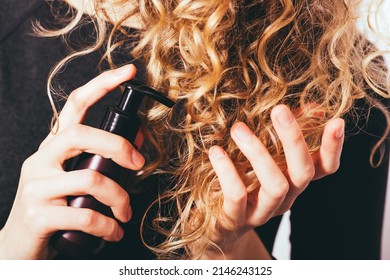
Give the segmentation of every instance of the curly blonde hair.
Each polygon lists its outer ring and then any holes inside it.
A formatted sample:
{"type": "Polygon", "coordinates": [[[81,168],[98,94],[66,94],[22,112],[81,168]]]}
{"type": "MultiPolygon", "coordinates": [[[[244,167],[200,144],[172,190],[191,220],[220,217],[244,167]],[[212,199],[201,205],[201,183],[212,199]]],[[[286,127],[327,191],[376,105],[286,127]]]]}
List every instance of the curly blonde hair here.
{"type": "MultiPolygon", "coordinates": [[[[144,133],[157,152],[144,169],[144,175],[155,173],[165,173],[174,178],[175,184],[159,197],[158,204],[174,202],[175,211],[167,215],[157,213],[153,223],[159,233],[165,236],[165,241],[155,246],[146,244],[161,258],[185,258],[198,259],[211,244],[212,229],[220,217],[223,198],[219,183],[208,157],[209,147],[220,144],[234,161],[250,193],[259,187],[257,179],[250,165],[228,134],[234,122],[241,121],[247,124],[264,144],[281,168],[285,168],[283,149],[270,120],[270,112],[277,104],[286,104],[293,110],[311,153],[316,152],[319,148],[324,127],[327,122],[353,112],[355,100],[362,99],[381,108],[388,118],[386,109],[368,93],[373,91],[382,97],[389,98],[386,72],[381,59],[381,54],[355,29],[357,5],[338,0],[252,0],[175,0],[143,0],[137,1],[115,0],[95,0],[94,13],[90,18],[96,29],[96,42],[70,55],[58,64],[52,73],[51,78],[72,58],[89,53],[105,45],[106,51],[105,58],[115,67],[111,54],[125,43],[129,37],[134,36],[123,24],[131,18],[138,17],[143,26],[136,32],[137,42],[133,48],[127,48],[129,55],[142,61],[145,66],[149,85],[166,93],[178,103],[172,111],[159,104],[149,104],[145,117],[148,123],[144,133]],[[119,18],[112,18],[109,9],[116,6],[125,11],[119,18]],[[195,242],[198,250],[189,250],[195,242]]],[[[66,34],[81,24],[83,11],[70,9],[71,14],[64,29],[39,32],[47,36],[66,34]]],[[[378,150],[388,131],[373,149],[378,150]]],[[[52,99],[52,88],[48,86],[49,95],[52,99]]]]}

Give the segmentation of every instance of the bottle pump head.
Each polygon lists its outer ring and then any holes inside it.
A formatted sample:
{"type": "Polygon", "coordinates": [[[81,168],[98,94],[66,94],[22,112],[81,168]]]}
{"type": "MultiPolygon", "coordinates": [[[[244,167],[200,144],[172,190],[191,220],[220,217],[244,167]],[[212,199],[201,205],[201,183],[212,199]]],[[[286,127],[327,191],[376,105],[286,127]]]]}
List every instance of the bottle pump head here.
{"type": "Polygon", "coordinates": [[[122,84],[125,88],[123,95],[119,103],[118,108],[123,111],[129,115],[137,114],[138,111],[142,103],[144,96],[151,98],[170,108],[176,103],[166,97],[156,90],[151,88],[136,80],[131,80],[122,84]]]}

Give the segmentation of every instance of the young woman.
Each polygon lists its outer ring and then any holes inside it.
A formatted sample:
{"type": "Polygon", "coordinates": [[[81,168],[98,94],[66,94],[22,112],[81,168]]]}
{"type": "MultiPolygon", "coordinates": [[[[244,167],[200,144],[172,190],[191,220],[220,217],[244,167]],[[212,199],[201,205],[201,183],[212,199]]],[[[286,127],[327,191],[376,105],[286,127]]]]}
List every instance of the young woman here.
{"type": "MultiPolygon", "coordinates": [[[[362,100],[371,106],[382,107],[368,92],[387,97],[379,60],[372,47],[355,29],[356,5],[339,1],[138,1],[102,1],[68,1],[72,8],[63,16],[64,27],[53,31],[37,27],[38,33],[45,36],[71,34],[89,17],[94,24],[93,41],[77,42],[73,45],[90,44],[61,61],[49,77],[49,86],[68,60],[104,48],[103,56],[115,70],[105,72],[71,93],[58,116],[50,88],[50,96],[55,115],[53,130],[39,146],[38,150],[24,162],[13,207],[6,224],[0,233],[0,252],[3,258],[48,258],[55,254],[49,243],[50,238],[57,230],[80,230],[110,241],[119,241],[125,233],[118,222],[127,223],[136,212],[130,205],[134,200],[115,182],[93,170],[65,171],[64,163],[84,151],[110,158],[123,167],[134,170],[142,169],[141,178],[156,174],[164,178],[156,202],[140,214],[153,224],[153,228],[139,220],[144,245],[161,258],[270,258],[255,229],[288,210],[311,181],[333,173],[338,169],[344,137],[344,121],[340,118],[353,115],[356,100],[362,100]],[[155,104],[148,104],[145,116],[146,124],[136,143],[152,150],[147,161],[130,143],[119,137],[82,124],[89,109],[106,94],[137,74],[134,65],[119,66],[121,59],[115,56],[119,53],[135,59],[143,65],[140,76],[151,86],[165,93],[178,104],[171,110],[155,104]],[[67,207],[66,196],[89,194],[111,207],[117,221],[92,210],[67,207]],[[154,244],[155,238],[162,238],[162,242],[154,244]]],[[[374,148],[374,155],[385,136],[384,131],[374,148]]]]}

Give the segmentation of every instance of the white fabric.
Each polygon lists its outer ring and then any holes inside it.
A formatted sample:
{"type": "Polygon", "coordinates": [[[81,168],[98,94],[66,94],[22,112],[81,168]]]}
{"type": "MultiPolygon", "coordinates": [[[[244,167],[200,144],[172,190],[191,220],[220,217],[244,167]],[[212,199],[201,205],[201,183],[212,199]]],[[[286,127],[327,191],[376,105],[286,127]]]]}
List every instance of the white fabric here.
{"type": "Polygon", "coordinates": [[[389,174],[388,179],[385,208],[384,215],[384,222],[382,232],[382,240],[381,255],[381,259],[386,260],[390,260],[390,176],[389,174]]]}
{"type": "Polygon", "coordinates": [[[289,239],[291,230],[290,217],[290,211],[287,211],[283,216],[276,235],[272,254],[277,260],[289,260],[291,255],[291,244],[289,239]]]}

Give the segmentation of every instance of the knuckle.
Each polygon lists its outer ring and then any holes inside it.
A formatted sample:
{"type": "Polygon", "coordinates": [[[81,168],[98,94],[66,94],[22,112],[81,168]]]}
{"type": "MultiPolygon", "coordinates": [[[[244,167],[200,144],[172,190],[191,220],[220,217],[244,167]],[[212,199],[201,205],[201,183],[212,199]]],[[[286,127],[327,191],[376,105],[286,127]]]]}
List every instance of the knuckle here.
{"type": "Polygon", "coordinates": [[[121,153],[126,152],[130,153],[131,148],[128,141],[124,138],[119,136],[115,138],[115,142],[114,145],[115,151],[119,152],[121,153]]]}
{"type": "Polygon", "coordinates": [[[102,180],[102,175],[97,171],[90,169],[86,169],[81,172],[83,172],[82,177],[82,185],[88,188],[94,187],[100,185],[102,180]]]}
{"type": "Polygon", "coordinates": [[[276,181],[274,185],[270,188],[269,193],[273,200],[279,200],[284,198],[287,194],[289,190],[289,184],[287,180],[283,180],[279,181],[276,181]]]}
{"type": "Polygon", "coordinates": [[[25,219],[28,223],[35,224],[35,221],[38,216],[37,212],[38,212],[36,207],[34,206],[30,206],[26,208],[25,215],[24,214],[25,219]]]}
{"type": "Polygon", "coordinates": [[[333,174],[337,172],[340,166],[340,162],[338,162],[332,165],[328,168],[327,173],[329,175],[333,174]]]}
{"type": "Polygon", "coordinates": [[[94,210],[85,208],[79,216],[79,221],[81,228],[91,228],[96,222],[97,218],[97,214],[94,210]]]}
{"type": "Polygon", "coordinates": [[[247,194],[246,190],[242,190],[242,188],[239,190],[237,190],[233,192],[226,194],[227,198],[233,203],[235,204],[239,204],[247,200],[247,194]]]}
{"type": "Polygon", "coordinates": [[[21,168],[22,173],[30,171],[35,165],[35,154],[33,154],[33,155],[29,157],[22,163],[22,167],[21,168]]]}
{"type": "Polygon", "coordinates": [[[111,206],[111,209],[115,217],[121,221],[127,219],[130,203],[130,199],[128,193],[119,192],[118,193],[114,193],[113,197],[115,197],[115,201],[110,201],[112,202],[107,203],[107,205],[111,206]]]}
{"type": "Polygon", "coordinates": [[[286,210],[284,206],[283,208],[279,208],[273,215],[273,217],[281,216],[285,214],[289,209],[286,210]]]}
{"type": "Polygon", "coordinates": [[[107,236],[116,236],[117,231],[118,229],[117,230],[118,225],[114,220],[110,219],[107,226],[107,236]]]}
{"type": "Polygon", "coordinates": [[[41,150],[45,145],[48,141],[46,138],[45,140],[41,142],[38,148],[38,150],[41,150]]]}
{"type": "Polygon", "coordinates": [[[46,231],[49,227],[48,219],[47,219],[45,215],[39,215],[35,220],[35,226],[36,230],[42,231],[46,231]]]}
{"type": "Polygon", "coordinates": [[[305,143],[305,141],[301,131],[299,130],[294,130],[289,137],[289,141],[291,141],[291,144],[295,146],[296,145],[302,145],[300,144],[305,143]]]}
{"type": "Polygon", "coordinates": [[[65,138],[67,142],[73,143],[77,143],[81,137],[81,134],[82,136],[84,130],[82,125],[78,124],[76,124],[69,126],[63,133],[65,138]]]}
{"type": "Polygon", "coordinates": [[[23,184],[23,193],[25,197],[29,197],[30,198],[34,196],[37,192],[37,188],[35,183],[31,180],[26,180],[23,184]]]}
{"type": "Polygon", "coordinates": [[[117,196],[120,201],[120,204],[123,208],[124,206],[127,210],[127,208],[130,204],[130,199],[129,195],[125,192],[121,195],[119,195],[117,196]]]}
{"type": "Polygon", "coordinates": [[[293,202],[289,203],[285,203],[280,207],[276,213],[277,216],[282,215],[289,211],[293,203],[293,202]]]}
{"type": "Polygon", "coordinates": [[[315,174],[315,170],[314,166],[310,166],[308,167],[303,169],[300,174],[294,181],[296,182],[297,187],[304,187],[308,185],[310,181],[314,178],[315,174]]]}
{"type": "Polygon", "coordinates": [[[31,229],[37,232],[44,231],[48,226],[46,216],[41,214],[38,207],[34,206],[30,206],[26,208],[26,209],[24,217],[24,223],[30,227],[30,229],[31,229]]]}
{"type": "Polygon", "coordinates": [[[315,170],[314,165],[312,165],[303,173],[306,175],[306,179],[309,181],[310,181],[314,178],[315,174],[315,170]]]}
{"type": "Polygon", "coordinates": [[[262,213],[257,216],[256,217],[253,222],[250,223],[250,226],[253,227],[258,227],[263,225],[267,223],[274,215],[273,213],[269,213],[265,215],[263,214],[265,213],[262,213]]]}
{"type": "Polygon", "coordinates": [[[79,112],[84,111],[89,108],[88,99],[87,101],[84,97],[83,99],[82,88],[83,87],[79,87],[71,92],[71,93],[68,97],[67,103],[69,103],[79,112]]]}
{"type": "Polygon", "coordinates": [[[268,150],[261,144],[260,140],[259,140],[256,138],[251,146],[251,151],[246,155],[247,157],[251,162],[267,156],[268,154],[268,150]]]}

